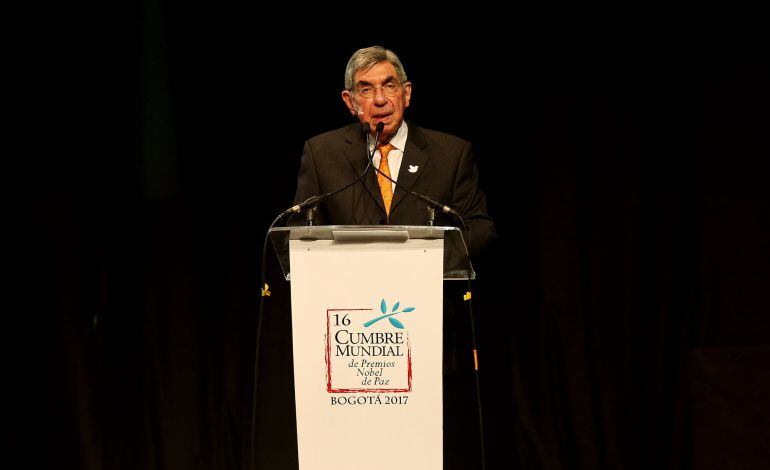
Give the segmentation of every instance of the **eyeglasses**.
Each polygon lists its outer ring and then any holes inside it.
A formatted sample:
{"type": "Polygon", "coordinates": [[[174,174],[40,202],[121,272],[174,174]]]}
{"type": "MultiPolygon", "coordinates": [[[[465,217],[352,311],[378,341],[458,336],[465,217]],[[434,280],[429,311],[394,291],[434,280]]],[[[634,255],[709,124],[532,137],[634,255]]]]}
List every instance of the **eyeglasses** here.
{"type": "Polygon", "coordinates": [[[402,84],[395,82],[390,82],[380,86],[364,85],[356,88],[355,92],[361,97],[367,99],[373,98],[376,94],[376,89],[380,88],[385,96],[390,97],[397,96],[401,92],[402,84]]]}

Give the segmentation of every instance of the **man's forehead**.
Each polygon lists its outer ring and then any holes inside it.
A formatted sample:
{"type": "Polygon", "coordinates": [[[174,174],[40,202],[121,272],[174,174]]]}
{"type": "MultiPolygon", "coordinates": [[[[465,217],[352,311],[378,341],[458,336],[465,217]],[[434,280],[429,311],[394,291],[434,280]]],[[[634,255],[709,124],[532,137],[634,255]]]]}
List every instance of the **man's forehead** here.
{"type": "Polygon", "coordinates": [[[358,71],[355,75],[356,83],[364,82],[369,83],[380,82],[384,82],[398,78],[397,77],[397,73],[394,66],[389,61],[382,61],[367,69],[358,71]]]}

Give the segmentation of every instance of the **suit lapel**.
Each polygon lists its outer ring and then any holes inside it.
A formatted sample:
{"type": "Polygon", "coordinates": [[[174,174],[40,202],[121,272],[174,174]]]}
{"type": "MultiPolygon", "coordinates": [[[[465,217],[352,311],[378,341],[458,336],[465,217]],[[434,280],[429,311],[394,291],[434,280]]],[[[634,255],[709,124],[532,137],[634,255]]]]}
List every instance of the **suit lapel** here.
{"type": "MultiPolygon", "coordinates": [[[[410,125],[407,139],[397,179],[398,184],[410,189],[416,182],[424,170],[429,156],[424,150],[427,144],[419,128],[414,125],[410,125]]],[[[398,186],[397,185],[391,205],[391,216],[408,191],[398,186]]]]}

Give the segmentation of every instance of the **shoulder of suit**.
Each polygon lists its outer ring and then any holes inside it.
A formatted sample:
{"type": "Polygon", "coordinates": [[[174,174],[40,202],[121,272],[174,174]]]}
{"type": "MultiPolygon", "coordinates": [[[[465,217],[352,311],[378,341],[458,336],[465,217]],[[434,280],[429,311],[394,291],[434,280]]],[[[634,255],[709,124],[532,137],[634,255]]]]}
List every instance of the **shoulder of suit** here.
{"type": "MultiPolygon", "coordinates": [[[[471,143],[467,140],[451,134],[421,127],[409,122],[409,138],[415,141],[419,141],[444,147],[455,147],[464,148],[471,143]]],[[[355,141],[360,135],[360,124],[355,123],[317,135],[308,139],[308,143],[313,147],[333,145],[337,143],[355,141]]]]}

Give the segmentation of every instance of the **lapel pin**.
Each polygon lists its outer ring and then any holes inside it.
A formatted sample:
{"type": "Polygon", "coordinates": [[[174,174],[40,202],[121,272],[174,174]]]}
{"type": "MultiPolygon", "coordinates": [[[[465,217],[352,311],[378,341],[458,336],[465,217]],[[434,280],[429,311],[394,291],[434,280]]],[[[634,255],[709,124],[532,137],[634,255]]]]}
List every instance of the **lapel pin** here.
{"type": "Polygon", "coordinates": [[[418,169],[418,166],[416,165],[409,165],[409,172],[412,173],[416,173],[418,169]]]}

